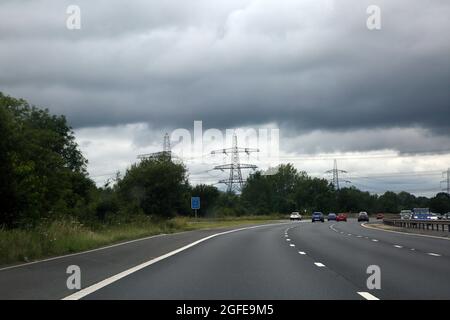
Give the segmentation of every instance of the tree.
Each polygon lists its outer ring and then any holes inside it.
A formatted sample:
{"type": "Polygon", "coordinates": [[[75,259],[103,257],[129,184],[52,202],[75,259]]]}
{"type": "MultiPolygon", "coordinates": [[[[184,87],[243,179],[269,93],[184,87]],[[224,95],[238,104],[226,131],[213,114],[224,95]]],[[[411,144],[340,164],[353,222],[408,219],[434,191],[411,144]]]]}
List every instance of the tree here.
{"type": "Polygon", "coordinates": [[[95,187],[92,181],[86,177],[86,161],[78,148],[72,130],[68,125],[65,117],[51,115],[48,110],[31,106],[24,100],[14,98],[0,94],[0,134],[2,159],[1,172],[6,181],[6,186],[2,188],[0,196],[9,199],[1,206],[0,224],[8,226],[32,225],[44,218],[70,214],[75,215],[79,213],[82,206],[89,202],[90,193],[95,187]]]}
{"type": "Polygon", "coordinates": [[[391,191],[388,191],[379,197],[378,201],[378,205],[380,209],[382,212],[391,213],[398,213],[399,211],[399,199],[397,194],[391,191]]]}
{"type": "Polygon", "coordinates": [[[189,188],[185,166],[182,164],[176,164],[164,155],[157,158],[144,159],[140,163],[132,165],[127,171],[123,179],[119,180],[117,186],[120,199],[132,210],[142,210],[143,214],[165,217],[171,217],[177,214],[186,214],[189,210],[189,188]]]}
{"type": "Polygon", "coordinates": [[[444,214],[450,212],[450,195],[446,193],[440,192],[442,193],[439,193],[434,197],[430,199],[430,208],[431,212],[444,214]]]}

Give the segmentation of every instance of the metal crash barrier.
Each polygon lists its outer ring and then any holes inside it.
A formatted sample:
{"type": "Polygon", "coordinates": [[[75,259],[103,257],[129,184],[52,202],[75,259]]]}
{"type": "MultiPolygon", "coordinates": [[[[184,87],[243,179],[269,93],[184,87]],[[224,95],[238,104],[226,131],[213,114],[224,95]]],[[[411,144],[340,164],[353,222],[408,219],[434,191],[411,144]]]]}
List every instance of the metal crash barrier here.
{"type": "Polygon", "coordinates": [[[404,219],[383,219],[384,224],[403,228],[420,229],[424,230],[439,231],[446,231],[450,232],[450,220],[426,220],[404,219]]]}

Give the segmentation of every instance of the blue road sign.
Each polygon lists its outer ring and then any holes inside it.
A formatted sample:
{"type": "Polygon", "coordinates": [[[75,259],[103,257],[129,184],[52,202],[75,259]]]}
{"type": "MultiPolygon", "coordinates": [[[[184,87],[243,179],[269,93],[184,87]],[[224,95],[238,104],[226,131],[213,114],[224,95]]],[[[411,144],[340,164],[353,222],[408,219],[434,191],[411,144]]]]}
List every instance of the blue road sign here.
{"type": "Polygon", "coordinates": [[[200,197],[191,197],[191,209],[195,210],[200,209],[200,197]]]}

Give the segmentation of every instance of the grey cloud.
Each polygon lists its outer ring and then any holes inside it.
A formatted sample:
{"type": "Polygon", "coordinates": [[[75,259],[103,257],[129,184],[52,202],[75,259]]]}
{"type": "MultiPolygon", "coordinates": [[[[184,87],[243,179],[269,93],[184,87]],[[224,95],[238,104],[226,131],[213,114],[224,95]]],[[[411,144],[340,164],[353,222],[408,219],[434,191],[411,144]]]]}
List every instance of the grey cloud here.
{"type": "MultiPolygon", "coordinates": [[[[12,95],[26,98],[36,104],[49,107],[53,112],[66,114],[76,128],[144,122],[155,128],[191,127],[194,120],[203,120],[206,127],[225,128],[273,122],[290,131],[303,134],[321,130],[339,133],[354,130],[379,130],[419,128],[422,134],[437,136],[433,141],[448,141],[450,130],[450,44],[448,40],[450,5],[448,1],[378,1],[382,11],[382,31],[368,31],[365,26],[366,8],[372,1],[337,2],[331,7],[332,1],[277,1],[190,1],[136,1],[77,1],[82,9],[82,31],[65,30],[65,8],[72,1],[8,1],[0,3],[0,90],[12,95]]],[[[392,146],[407,151],[411,146],[404,146],[409,137],[400,134],[397,139],[350,141],[343,149],[367,150],[392,146]]]]}

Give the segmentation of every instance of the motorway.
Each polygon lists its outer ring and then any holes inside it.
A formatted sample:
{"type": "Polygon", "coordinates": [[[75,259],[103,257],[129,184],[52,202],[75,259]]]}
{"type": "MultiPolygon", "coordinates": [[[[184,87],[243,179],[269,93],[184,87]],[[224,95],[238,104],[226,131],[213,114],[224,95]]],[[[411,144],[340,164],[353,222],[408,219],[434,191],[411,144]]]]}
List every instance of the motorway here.
{"type": "Polygon", "coordinates": [[[67,297],[71,299],[361,299],[450,299],[450,240],[387,232],[366,228],[352,219],[348,222],[289,222],[249,228],[232,232],[228,230],[211,230],[195,231],[157,237],[91,252],[8,269],[0,270],[0,299],[59,299],[67,297]],[[65,268],[70,264],[81,265],[83,290],[75,293],[65,288],[66,279],[65,268]],[[366,269],[371,265],[379,266],[381,273],[381,289],[369,289],[366,283],[369,276],[366,269]],[[198,243],[190,244],[206,237],[210,237],[198,243]],[[173,251],[185,246],[184,250],[173,251]]]}

